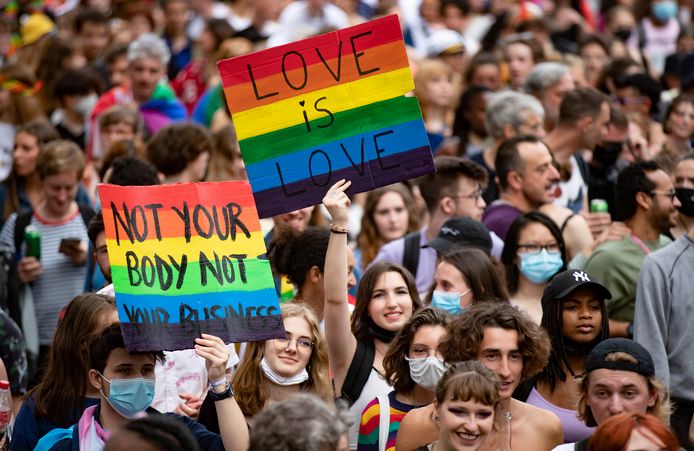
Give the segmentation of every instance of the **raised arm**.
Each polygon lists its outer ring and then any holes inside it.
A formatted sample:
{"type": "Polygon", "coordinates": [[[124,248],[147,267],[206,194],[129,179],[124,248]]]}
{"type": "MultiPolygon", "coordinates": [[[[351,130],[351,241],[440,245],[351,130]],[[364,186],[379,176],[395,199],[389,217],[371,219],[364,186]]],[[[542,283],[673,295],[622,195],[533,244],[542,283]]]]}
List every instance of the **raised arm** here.
{"type": "Polygon", "coordinates": [[[346,229],[348,222],[348,208],[351,202],[345,191],[352,183],[348,181],[341,180],[330,188],[323,200],[324,205],[332,217],[331,234],[325,260],[324,272],[325,304],[324,310],[325,332],[331,369],[336,393],[339,397],[350,364],[356,350],[356,340],[351,331],[350,317],[348,306],[348,292],[347,288],[348,276],[348,259],[347,233],[338,232],[346,229]]]}
{"type": "MultiPolygon", "coordinates": [[[[217,413],[220,433],[225,451],[246,451],[249,446],[249,432],[245,418],[239,406],[233,396],[230,396],[213,402],[217,413]]],[[[214,387],[210,390],[219,395],[224,394],[229,383],[226,374],[226,368],[230,353],[222,340],[218,337],[207,334],[202,334],[202,338],[197,338],[195,349],[197,354],[205,359],[208,373],[208,381],[214,387]]]]}

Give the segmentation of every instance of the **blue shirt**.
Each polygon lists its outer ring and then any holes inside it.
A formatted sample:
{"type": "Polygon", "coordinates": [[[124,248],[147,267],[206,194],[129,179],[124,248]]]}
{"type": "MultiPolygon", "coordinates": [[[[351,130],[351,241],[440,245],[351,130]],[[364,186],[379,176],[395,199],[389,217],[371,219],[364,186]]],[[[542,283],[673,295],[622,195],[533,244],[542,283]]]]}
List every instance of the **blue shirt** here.
{"type": "MultiPolygon", "coordinates": [[[[33,450],[40,439],[50,431],[59,427],[46,418],[36,416],[36,406],[33,397],[28,397],[22,405],[15,421],[12,438],[9,451],[18,451],[33,450]]],[[[81,409],[72,416],[72,422],[77,422],[86,408],[100,404],[99,398],[85,398],[81,409]]]]}

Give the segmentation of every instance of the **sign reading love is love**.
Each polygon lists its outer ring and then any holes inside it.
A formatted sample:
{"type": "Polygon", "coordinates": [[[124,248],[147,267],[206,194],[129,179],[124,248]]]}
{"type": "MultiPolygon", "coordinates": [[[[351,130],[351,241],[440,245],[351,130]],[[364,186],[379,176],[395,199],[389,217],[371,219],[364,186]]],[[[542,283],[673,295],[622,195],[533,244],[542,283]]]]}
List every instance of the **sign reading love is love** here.
{"type": "Polygon", "coordinates": [[[217,335],[227,343],[264,340],[285,335],[269,261],[262,257],[266,252],[259,221],[250,187],[247,182],[225,182],[221,183],[189,183],[161,186],[125,187],[110,185],[99,185],[99,192],[102,203],[106,238],[119,318],[126,346],[131,351],[173,350],[193,348],[195,338],[204,333],[217,335]]]}
{"type": "Polygon", "coordinates": [[[268,217],[319,203],[330,185],[343,178],[353,181],[349,192],[360,192],[433,172],[435,168],[417,99],[403,96],[414,88],[398,18],[394,15],[282,46],[218,62],[218,67],[260,217],[268,217]]]}

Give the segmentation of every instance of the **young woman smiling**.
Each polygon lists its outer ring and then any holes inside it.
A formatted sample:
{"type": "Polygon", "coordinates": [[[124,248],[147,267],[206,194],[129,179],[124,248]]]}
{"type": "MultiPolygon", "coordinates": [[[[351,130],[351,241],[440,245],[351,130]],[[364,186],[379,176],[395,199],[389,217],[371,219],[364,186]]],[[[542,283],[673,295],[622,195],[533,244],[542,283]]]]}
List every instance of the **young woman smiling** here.
{"type": "Polygon", "coordinates": [[[495,424],[501,401],[499,394],[499,380],[495,373],[477,361],[466,361],[452,365],[443,375],[436,389],[436,394],[434,402],[435,413],[434,420],[438,423],[439,431],[439,438],[431,447],[431,451],[475,451],[481,448],[495,424]]]}
{"type": "Polygon", "coordinates": [[[345,192],[351,185],[350,181],[340,180],[329,189],[322,202],[332,217],[331,233],[324,267],[325,295],[324,322],[327,345],[335,392],[350,402],[350,415],[354,422],[350,430],[350,449],[356,449],[359,423],[362,412],[367,403],[377,396],[389,393],[393,389],[383,376],[383,360],[396,333],[403,328],[412,315],[421,305],[414,280],[409,272],[401,266],[385,262],[379,262],[371,266],[364,274],[358,287],[356,305],[350,322],[347,287],[348,269],[348,256],[347,233],[349,198],[345,192]]]}

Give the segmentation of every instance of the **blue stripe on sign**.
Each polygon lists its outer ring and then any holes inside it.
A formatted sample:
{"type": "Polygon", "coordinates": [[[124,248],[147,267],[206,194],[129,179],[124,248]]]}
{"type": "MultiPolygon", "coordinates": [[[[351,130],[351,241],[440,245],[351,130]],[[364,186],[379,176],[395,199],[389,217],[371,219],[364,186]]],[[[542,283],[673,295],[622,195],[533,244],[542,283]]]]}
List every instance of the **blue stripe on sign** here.
{"type": "Polygon", "coordinates": [[[204,308],[208,309],[207,315],[211,318],[215,316],[222,318],[236,315],[251,316],[262,316],[279,313],[278,299],[275,287],[251,292],[238,292],[234,291],[203,294],[183,295],[174,297],[159,295],[133,295],[121,293],[116,293],[119,320],[123,323],[131,322],[155,322],[165,320],[172,325],[180,322],[181,315],[186,319],[197,313],[199,320],[204,320],[206,315],[204,308]],[[268,311],[272,306],[275,310],[268,311]],[[257,308],[261,308],[259,313],[257,308]]]}
{"type": "Polygon", "coordinates": [[[361,133],[322,145],[302,150],[276,158],[262,161],[245,167],[254,193],[260,191],[282,186],[282,181],[286,184],[310,178],[312,176],[317,178],[330,172],[355,166],[358,171],[362,170],[361,142],[364,138],[364,170],[368,171],[368,162],[377,159],[374,136],[385,133],[377,138],[379,149],[383,149],[379,157],[383,158],[424,146],[428,146],[428,139],[422,121],[418,119],[378,130],[361,133]],[[275,163],[279,164],[282,177],[281,180],[275,163]]]}

